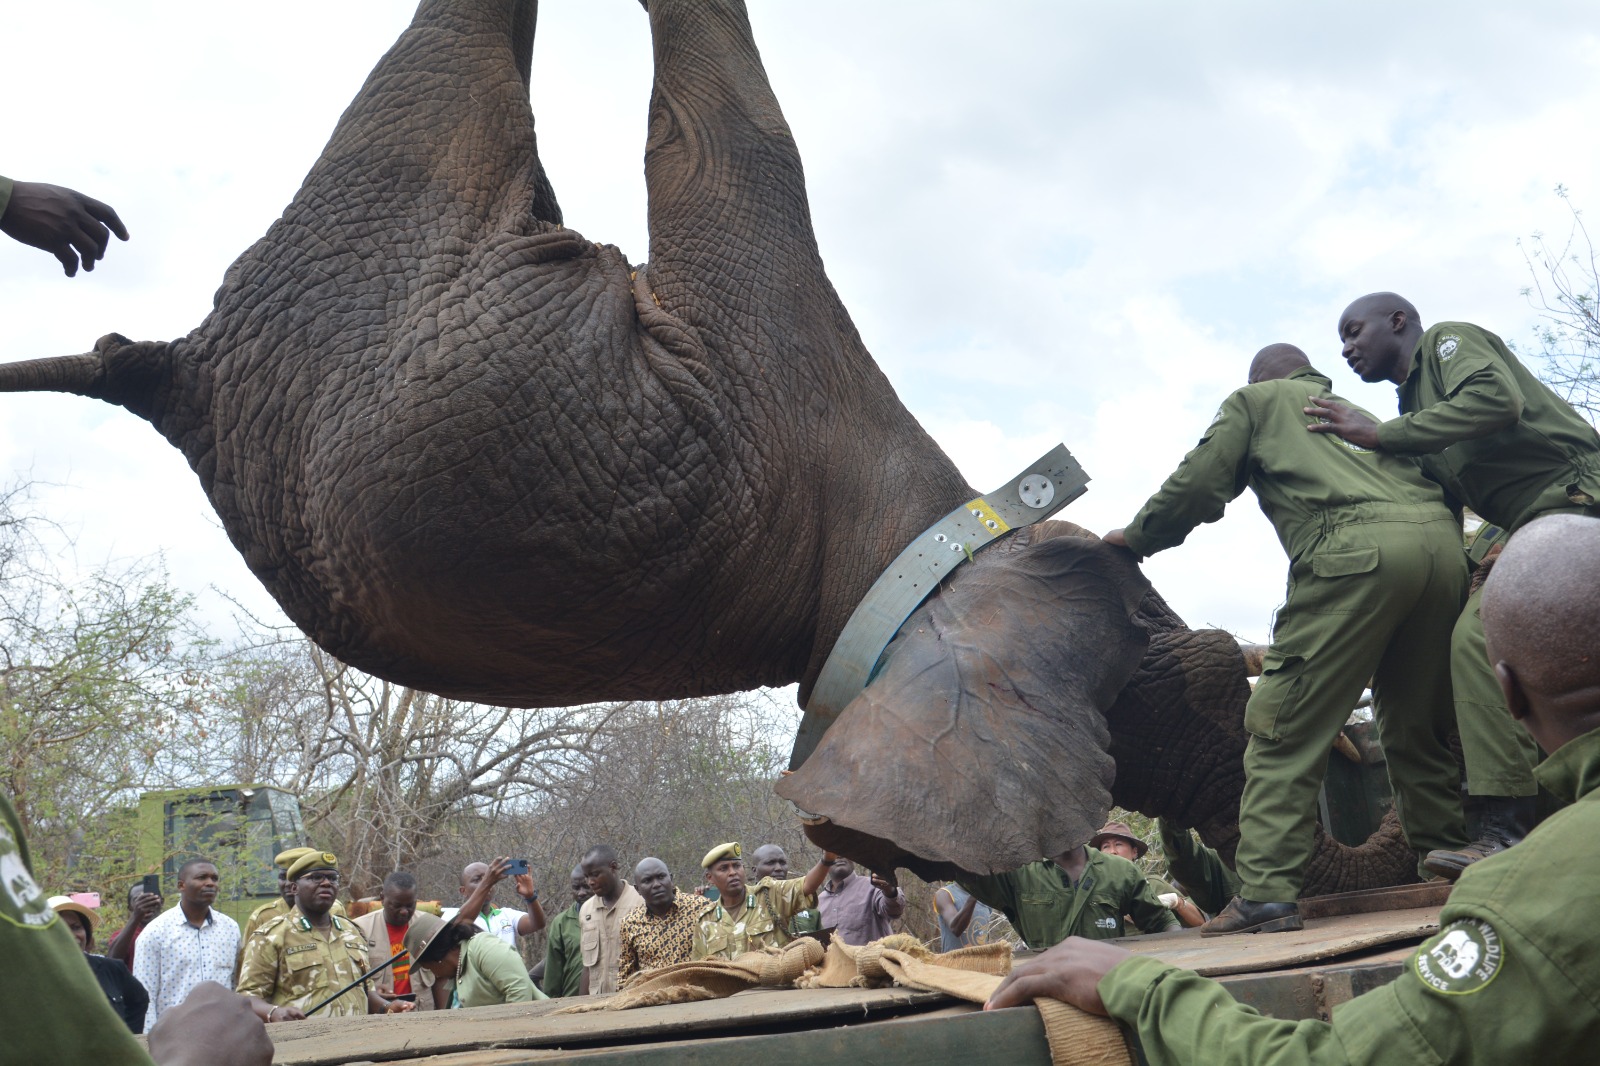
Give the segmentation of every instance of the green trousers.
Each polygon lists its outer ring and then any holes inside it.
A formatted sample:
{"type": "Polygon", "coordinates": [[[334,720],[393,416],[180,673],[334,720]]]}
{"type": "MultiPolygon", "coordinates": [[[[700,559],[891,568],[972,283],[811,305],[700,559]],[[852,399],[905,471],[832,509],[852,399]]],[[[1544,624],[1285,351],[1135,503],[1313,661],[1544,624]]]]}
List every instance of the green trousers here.
{"type": "MultiPolygon", "coordinates": [[[[1458,527],[1448,516],[1407,520],[1366,520],[1342,524],[1330,517],[1317,544],[1292,564],[1287,600],[1278,613],[1263,672],[1245,710],[1245,725],[1251,736],[1244,759],[1246,782],[1241,802],[1236,866],[1245,899],[1281,903],[1297,899],[1314,841],[1315,806],[1332,745],[1369,679],[1373,679],[1375,716],[1403,829],[1419,860],[1430,850],[1466,844],[1457,765],[1446,744],[1455,720],[1450,684],[1450,639],[1467,589],[1468,573],[1458,527]]],[[[1395,513],[1438,514],[1432,510],[1403,508],[1395,513]]]]}
{"type": "Polygon", "coordinates": [[[1480,610],[1481,588],[1469,597],[1453,630],[1451,641],[1451,678],[1454,694],[1454,707],[1466,769],[1466,785],[1471,796],[1529,797],[1537,792],[1533,771],[1539,759],[1539,750],[1526,729],[1509,714],[1500,686],[1488,661],[1480,610]]]}

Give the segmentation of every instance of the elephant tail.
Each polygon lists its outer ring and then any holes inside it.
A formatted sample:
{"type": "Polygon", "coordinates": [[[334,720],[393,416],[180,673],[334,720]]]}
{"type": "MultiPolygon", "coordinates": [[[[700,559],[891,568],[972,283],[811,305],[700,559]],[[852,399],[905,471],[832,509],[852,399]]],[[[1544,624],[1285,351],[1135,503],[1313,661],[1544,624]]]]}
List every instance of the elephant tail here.
{"type": "Polygon", "coordinates": [[[0,392],[56,391],[96,397],[105,377],[104,362],[97,352],[75,355],[43,358],[0,364],[0,392]]]}

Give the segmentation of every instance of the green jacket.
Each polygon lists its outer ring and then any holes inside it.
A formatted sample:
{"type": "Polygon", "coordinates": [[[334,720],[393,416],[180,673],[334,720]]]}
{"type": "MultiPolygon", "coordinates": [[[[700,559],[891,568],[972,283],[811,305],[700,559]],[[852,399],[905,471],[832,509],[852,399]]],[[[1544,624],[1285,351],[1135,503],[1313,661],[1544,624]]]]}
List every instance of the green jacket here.
{"type": "Polygon", "coordinates": [[[6,995],[0,997],[0,1060],[39,1066],[152,1066],[151,1059],[111,1006],[72,934],[46,902],[49,894],[33,880],[31,858],[17,817],[7,797],[0,793],[0,955],[11,978],[6,995]]]}
{"type": "Polygon", "coordinates": [[[1400,455],[1421,455],[1424,469],[1477,514],[1492,523],[1513,530],[1546,510],[1591,505],[1600,495],[1600,434],[1578,413],[1522,365],[1497,336],[1468,323],[1444,322],[1427,329],[1418,345],[1409,377],[1398,388],[1401,415],[1378,428],[1380,447],[1400,455]]]}
{"type": "Polygon", "coordinates": [[[494,934],[482,933],[461,943],[458,972],[455,981],[453,1007],[469,1008],[515,1002],[528,1002],[537,998],[520,954],[494,934]]]}
{"type": "Polygon", "coordinates": [[[1398,979],[1333,1009],[1332,1022],[1272,1020],[1235,1001],[1219,984],[1151,958],[1138,957],[1119,963],[1097,986],[1110,1015],[1137,1032],[1149,1066],[1256,1064],[1330,1066],[1413,1066],[1419,1064],[1591,1063],[1600,1044],[1600,909],[1594,888],[1600,877],[1600,729],[1562,746],[1535,771],[1541,784],[1572,805],[1553,815],[1516,847],[1474,864],[1459,879],[1441,916],[1441,931],[1420,946],[1398,979]]]}
{"type": "Polygon", "coordinates": [[[543,982],[544,991],[551,997],[578,996],[583,968],[580,933],[579,906],[575,903],[550,922],[547,934],[546,961],[543,982]]]}
{"type": "Polygon", "coordinates": [[[1032,950],[1043,950],[1073,935],[1096,939],[1110,939],[1125,935],[1124,915],[1131,916],[1143,932],[1160,932],[1179,927],[1177,917],[1157,899],[1157,893],[1137,866],[1121,857],[1088,848],[1088,861],[1078,885],[1071,885],[1064,870],[1048,858],[1008,873],[960,879],[959,884],[982,902],[1004,912],[1018,934],[1032,950]]]}
{"type": "Polygon", "coordinates": [[[1251,487],[1290,558],[1297,560],[1319,542],[1330,510],[1357,518],[1425,520],[1450,517],[1439,487],[1426,479],[1413,461],[1356,447],[1331,434],[1312,434],[1305,428],[1316,419],[1303,411],[1311,397],[1343,400],[1331,392],[1329,380],[1310,366],[1297,369],[1289,377],[1247,385],[1228,396],[1199,442],[1123,531],[1129,548],[1143,556],[1179,545],[1198,524],[1220,520],[1227,503],[1251,487]]]}
{"type": "Polygon", "coordinates": [[[1200,842],[1191,830],[1182,828],[1159,818],[1157,822],[1163,852],[1170,876],[1178,881],[1191,900],[1202,910],[1213,915],[1220,913],[1233,896],[1240,894],[1241,880],[1221,859],[1217,852],[1200,842]]]}

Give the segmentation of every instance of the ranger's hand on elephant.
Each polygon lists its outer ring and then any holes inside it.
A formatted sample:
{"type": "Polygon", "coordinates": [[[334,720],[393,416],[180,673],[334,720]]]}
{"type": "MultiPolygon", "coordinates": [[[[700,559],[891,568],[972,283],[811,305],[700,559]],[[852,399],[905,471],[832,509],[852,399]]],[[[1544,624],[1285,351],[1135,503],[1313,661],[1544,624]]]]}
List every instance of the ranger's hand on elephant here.
{"type": "Polygon", "coordinates": [[[115,211],[110,206],[74,190],[50,184],[16,181],[0,222],[0,231],[20,242],[49,252],[61,262],[68,277],[76,275],[80,259],[84,270],[92,271],[97,260],[104,257],[111,232],[125,242],[130,235],[115,211]]]}
{"type": "Polygon", "coordinates": [[[1144,557],[1133,551],[1126,542],[1122,527],[1109,531],[1101,537],[1102,542],[1122,549],[1134,555],[1136,559],[1142,561],[1144,557]]]}
{"type": "Polygon", "coordinates": [[[1314,398],[1309,401],[1311,405],[1303,409],[1305,414],[1315,416],[1324,420],[1307,426],[1308,431],[1314,433],[1332,433],[1359,447],[1376,451],[1379,447],[1377,428],[1379,424],[1359,411],[1337,401],[1314,398]]]}
{"type": "Polygon", "coordinates": [[[1107,1012],[1098,990],[1098,983],[1112,968],[1134,955],[1107,942],[1072,936],[1034,959],[1015,968],[994,991],[984,1006],[985,1010],[1027,1005],[1037,998],[1046,997],[1063,1001],[1091,1013],[1104,1016],[1107,1012]]]}

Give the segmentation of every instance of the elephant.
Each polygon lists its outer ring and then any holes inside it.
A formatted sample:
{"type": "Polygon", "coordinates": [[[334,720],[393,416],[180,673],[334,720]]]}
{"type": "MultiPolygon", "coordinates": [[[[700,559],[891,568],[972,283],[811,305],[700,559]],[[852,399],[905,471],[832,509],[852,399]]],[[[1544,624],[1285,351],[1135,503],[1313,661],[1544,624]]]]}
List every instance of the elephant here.
{"type": "MultiPolygon", "coordinates": [[[[567,227],[539,157],[529,93],[537,0],[422,0],[411,23],[369,76],[281,218],[228,268],[206,320],[170,342],[103,336],[90,352],[0,365],[0,392],[62,390],[120,405],[148,421],[184,455],[246,563],[297,626],[329,653],[376,676],[451,697],[520,707],[704,695],[798,682],[803,704],[842,628],[873,581],[911,539],[976,492],[893,392],[828,279],[813,231],[799,152],[767,80],[742,0],[648,0],[655,68],[645,151],[650,257],[641,265],[567,227]]],[[[902,866],[927,876],[1009,869],[1086,842],[1114,802],[1193,825],[1227,856],[1235,840],[1247,682],[1237,645],[1226,634],[1188,629],[1125,554],[1068,522],[1019,529],[960,566],[899,630],[877,675],[779,791],[808,813],[811,838],[884,871],[902,866]]],[[[1392,823],[1359,848],[1322,839],[1307,887],[1322,892],[1404,881],[1411,860],[1392,823]]]]}

